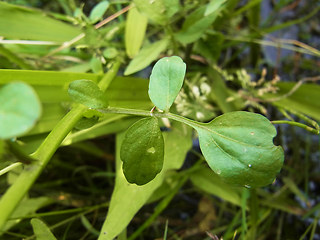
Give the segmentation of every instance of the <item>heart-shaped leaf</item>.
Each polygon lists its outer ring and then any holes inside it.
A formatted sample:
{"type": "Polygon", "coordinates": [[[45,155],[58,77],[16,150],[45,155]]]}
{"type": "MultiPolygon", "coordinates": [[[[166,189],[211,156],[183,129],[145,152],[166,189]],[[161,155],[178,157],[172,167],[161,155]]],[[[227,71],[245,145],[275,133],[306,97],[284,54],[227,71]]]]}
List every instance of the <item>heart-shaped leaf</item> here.
{"type": "Polygon", "coordinates": [[[274,180],[276,175],[280,170],[282,166],[284,158],[284,154],[282,148],[273,144],[273,139],[276,134],[276,130],[269,120],[261,115],[252,113],[239,111],[224,114],[216,118],[209,123],[196,124],[195,128],[199,135],[200,147],[205,158],[212,169],[227,182],[231,184],[240,185],[248,187],[257,187],[270,184],[274,180]]]}
{"type": "Polygon", "coordinates": [[[19,136],[32,128],[41,115],[41,105],[39,100],[34,90],[28,85],[22,82],[14,82],[6,85],[0,89],[0,139],[7,139],[19,136]]]}
{"type": "Polygon", "coordinates": [[[156,106],[158,108],[164,111],[168,111],[171,106],[176,98],[183,84],[184,79],[186,70],[186,65],[181,58],[176,56],[166,57],[159,60],[154,66],[150,77],[149,88],[149,96],[151,100],[156,106]]]}
{"type": "Polygon", "coordinates": [[[148,117],[138,121],[130,127],[127,131],[121,147],[120,154],[121,159],[123,162],[123,168],[124,174],[128,182],[132,183],[136,183],[138,185],[142,185],[147,183],[154,179],[157,174],[161,171],[163,165],[164,153],[164,142],[162,134],[160,130],[157,118],[153,117],[148,117]]]}
{"type": "Polygon", "coordinates": [[[87,80],[83,79],[81,80],[77,80],[70,83],[69,87],[68,92],[70,96],[74,101],[82,104],[88,106],[86,107],[95,108],[103,108],[108,107],[108,102],[106,96],[100,89],[97,85],[97,84],[90,80],[87,80]]]}

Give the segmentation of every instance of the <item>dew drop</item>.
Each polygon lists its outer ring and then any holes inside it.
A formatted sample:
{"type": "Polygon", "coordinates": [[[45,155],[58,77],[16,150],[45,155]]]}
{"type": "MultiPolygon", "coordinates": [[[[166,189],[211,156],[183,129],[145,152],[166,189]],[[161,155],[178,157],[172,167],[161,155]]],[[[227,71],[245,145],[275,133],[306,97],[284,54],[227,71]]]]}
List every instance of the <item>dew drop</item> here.
{"type": "Polygon", "coordinates": [[[147,149],[147,152],[153,154],[156,152],[154,147],[150,147],[152,148],[147,149]]]}
{"type": "Polygon", "coordinates": [[[248,164],[248,167],[251,168],[253,166],[250,164],[248,164]]]}
{"type": "Polygon", "coordinates": [[[249,133],[253,136],[255,133],[254,132],[251,132],[249,133]]]}
{"type": "Polygon", "coordinates": [[[221,170],[219,168],[219,171],[218,169],[216,173],[219,175],[221,174],[221,170]]]}
{"type": "Polygon", "coordinates": [[[242,150],[245,152],[247,152],[247,149],[245,148],[242,150]]]}
{"type": "Polygon", "coordinates": [[[252,187],[249,185],[244,185],[244,187],[250,189],[252,187]]]}

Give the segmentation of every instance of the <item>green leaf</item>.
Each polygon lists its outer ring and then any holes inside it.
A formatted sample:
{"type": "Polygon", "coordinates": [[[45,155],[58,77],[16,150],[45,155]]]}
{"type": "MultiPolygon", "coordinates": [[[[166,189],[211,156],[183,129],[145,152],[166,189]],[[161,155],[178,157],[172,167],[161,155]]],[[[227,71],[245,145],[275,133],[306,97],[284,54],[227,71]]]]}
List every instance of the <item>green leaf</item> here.
{"type": "Polygon", "coordinates": [[[56,240],[55,236],[52,233],[46,224],[39,219],[35,218],[34,218],[30,220],[37,240],[56,240]]]}
{"type": "Polygon", "coordinates": [[[151,181],[161,170],[163,165],[164,153],[164,142],[162,134],[156,117],[148,117],[138,121],[130,127],[127,131],[123,142],[121,147],[120,156],[123,163],[123,170],[127,180],[131,183],[135,183],[138,185],[143,185],[151,181]]]}
{"type": "Polygon", "coordinates": [[[131,8],[128,13],[125,29],[125,42],[126,52],[129,57],[132,58],[138,53],[141,47],[146,32],[147,24],[148,24],[147,17],[139,13],[137,9],[135,8],[131,8]]]}
{"type": "Polygon", "coordinates": [[[261,97],[267,100],[269,99],[280,98],[278,101],[271,102],[274,106],[285,108],[283,109],[293,110],[303,114],[305,114],[319,121],[320,121],[320,103],[319,99],[320,93],[320,86],[316,84],[310,83],[305,83],[301,86],[292,94],[284,98],[281,97],[288,93],[292,89],[293,89],[296,84],[297,83],[281,82],[276,85],[279,87],[279,91],[275,94],[266,94],[261,97]]]}
{"type": "Polygon", "coordinates": [[[6,85],[0,89],[0,139],[7,139],[19,136],[31,129],[35,124],[41,114],[41,105],[39,100],[34,90],[28,85],[22,82],[14,82],[6,85]]]}
{"type": "Polygon", "coordinates": [[[215,69],[209,67],[208,72],[208,76],[211,81],[212,90],[210,94],[211,97],[214,98],[216,103],[219,107],[223,113],[230,112],[238,110],[234,102],[228,102],[227,99],[230,95],[228,91],[228,87],[226,86],[225,82],[221,76],[215,69]]]}
{"type": "Polygon", "coordinates": [[[80,29],[71,25],[69,25],[63,22],[49,17],[45,15],[43,11],[39,11],[29,8],[9,4],[4,2],[0,2],[0,36],[11,39],[26,39],[33,40],[54,41],[60,43],[67,41],[72,39],[81,33],[80,29]]]}
{"type": "Polygon", "coordinates": [[[206,10],[204,16],[207,16],[216,11],[223,5],[221,4],[223,4],[228,0],[211,0],[209,4],[207,5],[206,10]]]}
{"type": "MultiPolygon", "coordinates": [[[[4,84],[9,83],[17,79],[18,79],[28,84],[35,86],[46,86],[52,90],[51,88],[58,86],[60,87],[68,84],[73,81],[80,79],[88,79],[96,82],[100,79],[101,75],[89,73],[77,73],[53,71],[40,71],[26,70],[4,69],[0,69],[0,73],[1,77],[0,80],[0,84],[4,84]]],[[[45,93],[48,94],[49,92],[45,93]]]]}
{"type": "Polygon", "coordinates": [[[170,17],[171,17],[178,11],[180,7],[179,0],[134,0],[134,2],[140,12],[145,15],[153,22],[157,24],[164,25],[169,21],[170,17]]]}
{"type": "Polygon", "coordinates": [[[109,5],[109,1],[102,1],[95,6],[90,13],[89,18],[91,22],[91,23],[95,23],[102,18],[104,14],[107,10],[110,4],[109,5]]]}
{"type": "Polygon", "coordinates": [[[119,54],[116,48],[106,48],[103,52],[103,56],[108,59],[112,59],[116,57],[119,54]]]}
{"type": "Polygon", "coordinates": [[[199,39],[215,20],[220,12],[216,11],[212,13],[207,16],[204,16],[206,10],[206,6],[204,6],[199,8],[190,14],[184,23],[181,30],[175,34],[175,38],[179,41],[184,44],[188,44],[195,41],[199,39]]]}
{"type": "MultiPolygon", "coordinates": [[[[27,134],[36,134],[50,131],[66,113],[66,110],[61,103],[71,101],[65,88],[73,81],[79,79],[87,79],[96,82],[102,77],[101,75],[89,73],[77,73],[50,71],[36,71],[14,70],[6,70],[0,69],[0,85],[11,82],[17,79],[32,85],[43,105],[43,112],[38,122],[27,134]]],[[[111,107],[135,108],[147,110],[154,106],[151,102],[148,95],[148,81],[142,78],[126,77],[122,77],[118,76],[110,85],[107,90],[107,95],[111,107]],[[133,84],[128,84],[128,82],[135,83],[133,84]]],[[[116,123],[112,123],[111,125],[122,125],[121,121],[116,123]]],[[[121,129],[125,129],[128,127],[123,125],[121,129]]],[[[104,129],[103,123],[98,124],[104,129]]],[[[120,131],[118,128],[113,126],[116,131],[120,131]]],[[[93,137],[92,135],[88,132],[88,136],[93,137]]],[[[99,133],[99,128],[95,133],[99,133]]],[[[93,131],[91,127],[90,132],[93,131]]]]}
{"type": "Polygon", "coordinates": [[[75,126],[76,129],[81,130],[89,128],[93,126],[98,122],[99,118],[100,117],[95,116],[90,118],[85,117],[81,118],[77,123],[75,126]]]}
{"type": "Polygon", "coordinates": [[[27,215],[34,215],[39,209],[43,207],[48,206],[54,202],[51,198],[47,197],[30,198],[26,197],[21,201],[21,202],[15,209],[12,215],[12,219],[7,221],[3,229],[1,230],[6,231],[7,231],[11,228],[16,225],[23,220],[23,217],[27,215]]]}
{"type": "Polygon", "coordinates": [[[90,60],[90,66],[94,74],[95,73],[103,73],[103,67],[101,62],[98,58],[94,57],[90,60]]]}
{"type": "Polygon", "coordinates": [[[191,173],[190,175],[190,179],[195,186],[206,192],[210,194],[212,194],[224,200],[236,205],[241,206],[241,199],[239,191],[240,189],[236,187],[233,187],[229,185],[222,181],[220,177],[214,173],[207,167],[205,165],[205,169],[204,167],[198,170],[191,173]]]}
{"type": "Polygon", "coordinates": [[[70,83],[69,87],[68,92],[70,96],[74,101],[82,104],[88,106],[86,107],[95,108],[104,108],[108,106],[108,102],[106,97],[105,95],[100,89],[97,85],[97,84],[90,80],[86,80],[84,79],[82,80],[77,80],[70,83]]]}
{"type": "Polygon", "coordinates": [[[116,148],[117,152],[116,157],[116,180],[115,187],[112,194],[107,216],[100,233],[99,240],[112,240],[123,231],[137,212],[148,200],[161,185],[166,177],[169,170],[178,169],[182,166],[186,155],[192,145],[191,136],[192,130],[185,125],[179,124],[172,125],[172,131],[163,133],[165,142],[165,153],[163,170],[158,174],[154,180],[142,186],[138,186],[134,184],[128,184],[127,180],[126,180],[121,167],[120,152],[120,146],[123,134],[117,134],[116,148]]]}
{"type": "Polygon", "coordinates": [[[168,111],[171,106],[176,98],[183,84],[184,79],[186,70],[186,65],[181,58],[176,56],[166,57],[161,59],[157,62],[153,68],[151,76],[150,75],[149,89],[148,93],[151,100],[156,106],[158,108],[164,111],[168,111]]]}
{"type": "Polygon", "coordinates": [[[276,130],[269,120],[261,115],[247,112],[238,111],[224,114],[207,123],[198,124],[194,126],[199,135],[200,147],[204,156],[212,170],[221,177],[225,182],[236,185],[240,185],[248,187],[255,187],[264,186],[273,182],[277,173],[279,172],[282,166],[284,158],[284,154],[282,148],[273,144],[273,139],[276,134],[276,130]]]}
{"type": "Polygon", "coordinates": [[[129,64],[124,73],[124,75],[129,75],[139,71],[150,65],[153,61],[157,59],[161,52],[163,52],[167,48],[169,41],[167,38],[161,40],[148,45],[142,48],[141,50],[133,59],[129,64]]]}

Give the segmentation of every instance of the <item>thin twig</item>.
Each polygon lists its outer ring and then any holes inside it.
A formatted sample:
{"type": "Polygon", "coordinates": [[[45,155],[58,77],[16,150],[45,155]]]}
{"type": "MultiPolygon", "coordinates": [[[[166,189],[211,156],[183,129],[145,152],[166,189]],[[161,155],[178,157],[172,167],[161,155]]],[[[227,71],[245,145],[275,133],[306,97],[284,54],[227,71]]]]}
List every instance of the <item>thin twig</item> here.
{"type": "MultiPolygon", "coordinates": [[[[66,48],[71,46],[73,44],[85,37],[85,33],[82,33],[80,34],[71,40],[69,41],[64,42],[61,46],[48,53],[44,58],[48,57],[56,53],[61,51],[66,48]]],[[[128,11],[131,7],[130,5],[122,9],[116,13],[98,23],[93,27],[96,29],[98,29],[116,18],[122,14],[128,11]]]]}
{"type": "Polygon", "coordinates": [[[126,12],[133,6],[130,5],[122,9],[116,13],[105,19],[95,25],[95,29],[97,29],[101,27],[114,19],[126,12]]]}

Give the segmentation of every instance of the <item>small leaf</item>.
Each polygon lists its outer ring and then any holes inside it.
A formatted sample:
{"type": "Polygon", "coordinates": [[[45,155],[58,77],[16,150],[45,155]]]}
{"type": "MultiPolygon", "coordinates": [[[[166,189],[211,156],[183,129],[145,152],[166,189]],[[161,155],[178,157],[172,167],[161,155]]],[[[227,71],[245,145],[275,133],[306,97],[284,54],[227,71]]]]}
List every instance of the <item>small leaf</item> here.
{"type": "Polygon", "coordinates": [[[166,57],[161,59],[157,62],[153,68],[150,78],[149,87],[149,96],[151,100],[156,106],[158,108],[164,111],[168,111],[171,106],[176,98],[183,84],[185,74],[186,70],[186,65],[181,58],[176,56],[166,57]]]}
{"type": "Polygon", "coordinates": [[[124,174],[128,182],[132,183],[136,183],[138,185],[143,185],[151,181],[161,170],[163,165],[164,153],[164,142],[162,134],[160,130],[157,118],[153,117],[148,117],[138,121],[130,127],[127,131],[121,147],[120,154],[121,159],[123,162],[123,168],[124,174]]]}
{"type": "Polygon", "coordinates": [[[133,2],[137,7],[140,12],[145,15],[154,23],[158,24],[163,25],[167,24],[170,18],[178,11],[179,11],[180,5],[179,0],[134,0],[133,2]]]}
{"type": "Polygon", "coordinates": [[[137,9],[134,7],[129,10],[127,17],[125,29],[125,42],[126,52],[129,57],[132,58],[138,53],[143,42],[148,22],[147,17],[139,13],[137,9]]]}
{"type": "Polygon", "coordinates": [[[31,222],[33,229],[35,235],[37,240],[56,240],[55,236],[52,233],[46,224],[41,221],[40,219],[34,218],[30,220],[32,221],[31,222]]]}
{"type": "Polygon", "coordinates": [[[165,51],[168,45],[169,41],[167,38],[165,38],[161,40],[148,45],[142,48],[140,51],[133,59],[129,64],[124,73],[124,75],[129,75],[139,71],[150,65],[153,61],[157,59],[161,52],[165,51]]]}
{"type": "Polygon", "coordinates": [[[91,22],[91,23],[95,23],[102,18],[104,14],[107,10],[109,6],[110,5],[108,1],[102,1],[95,6],[90,13],[89,18],[91,22]]]}
{"type": "Polygon", "coordinates": [[[90,80],[86,80],[84,79],[82,80],[77,80],[70,83],[69,87],[68,92],[70,96],[74,101],[82,104],[88,106],[86,107],[95,108],[103,108],[108,107],[108,103],[107,99],[105,95],[100,89],[97,85],[97,84],[90,80]]]}
{"type": "MultiPolygon", "coordinates": [[[[166,152],[164,158],[164,163],[162,171],[159,174],[154,180],[147,184],[142,186],[138,186],[134,184],[128,184],[127,180],[126,180],[121,167],[120,152],[120,145],[124,136],[123,132],[116,135],[116,173],[115,186],[110,201],[108,213],[105,221],[101,229],[99,239],[115,239],[125,228],[130,222],[134,216],[150,199],[161,187],[167,178],[167,173],[181,168],[185,159],[186,154],[192,146],[191,129],[180,123],[175,122],[171,131],[163,132],[166,152]]],[[[176,186],[174,183],[170,182],[170,186],[176,186]]]]}
{"type": "Polygon", "coordinates": [[[276,175],[280,170],[282,166],[284,158],[284,154],[282,148],[273,144],[273,139],[276,134],[276,130],[269,120],[261,115],[252,113],[239,111],[224,114],[216,118],[211,122],[194,126],[199,135],[200,145],[203,154],[209,165],[213,170],[217,174],[227,183],[249,187],[255,187],[264,186],[272,183],[276,175]]]}
{"type": "Polygon", "coordinates": [[[93,72],[93,73],[97,73],[99,74],[103,73],[103,67],[101,61],[97,58],[93,57],[90,61],[90,66],[93,72]]]}
{"type": "Polygon", "coordinates": [[[211,0],[211,2],[207,5],[206,10],[204,16],[207,16],[216,11],[228,0],[211,0]]]}
{"type": "Polygon", "coordinates": [[[206,10],[206,6],[203,6],[198,8],[193,12],[191,13],[185,21],[182,26],[182,29],[176,33],[175,34],[175,38],[183,44],[188,44],[194,42],[200,38],[208,29],[212,24],[218,16],[219,11],[216,11],[206,16],[204,16],[206,10]]]}
{"type": "Polygon", "coordinates": [[[22,82],[14,82],[6,85],[0,89],[0,139],[7,139],[19,136],[24,133],[31,129],[39,118],[41,114],[41,105],[37,95],[33,89],[28,85],[22,82]]]}
{"type": "Polygon", "coordinates": [[[106,48],[103,52],[103,56],[108,59],[112,59],[115,58],[118,54],[118,52],[116,48],[106,48]]]}

